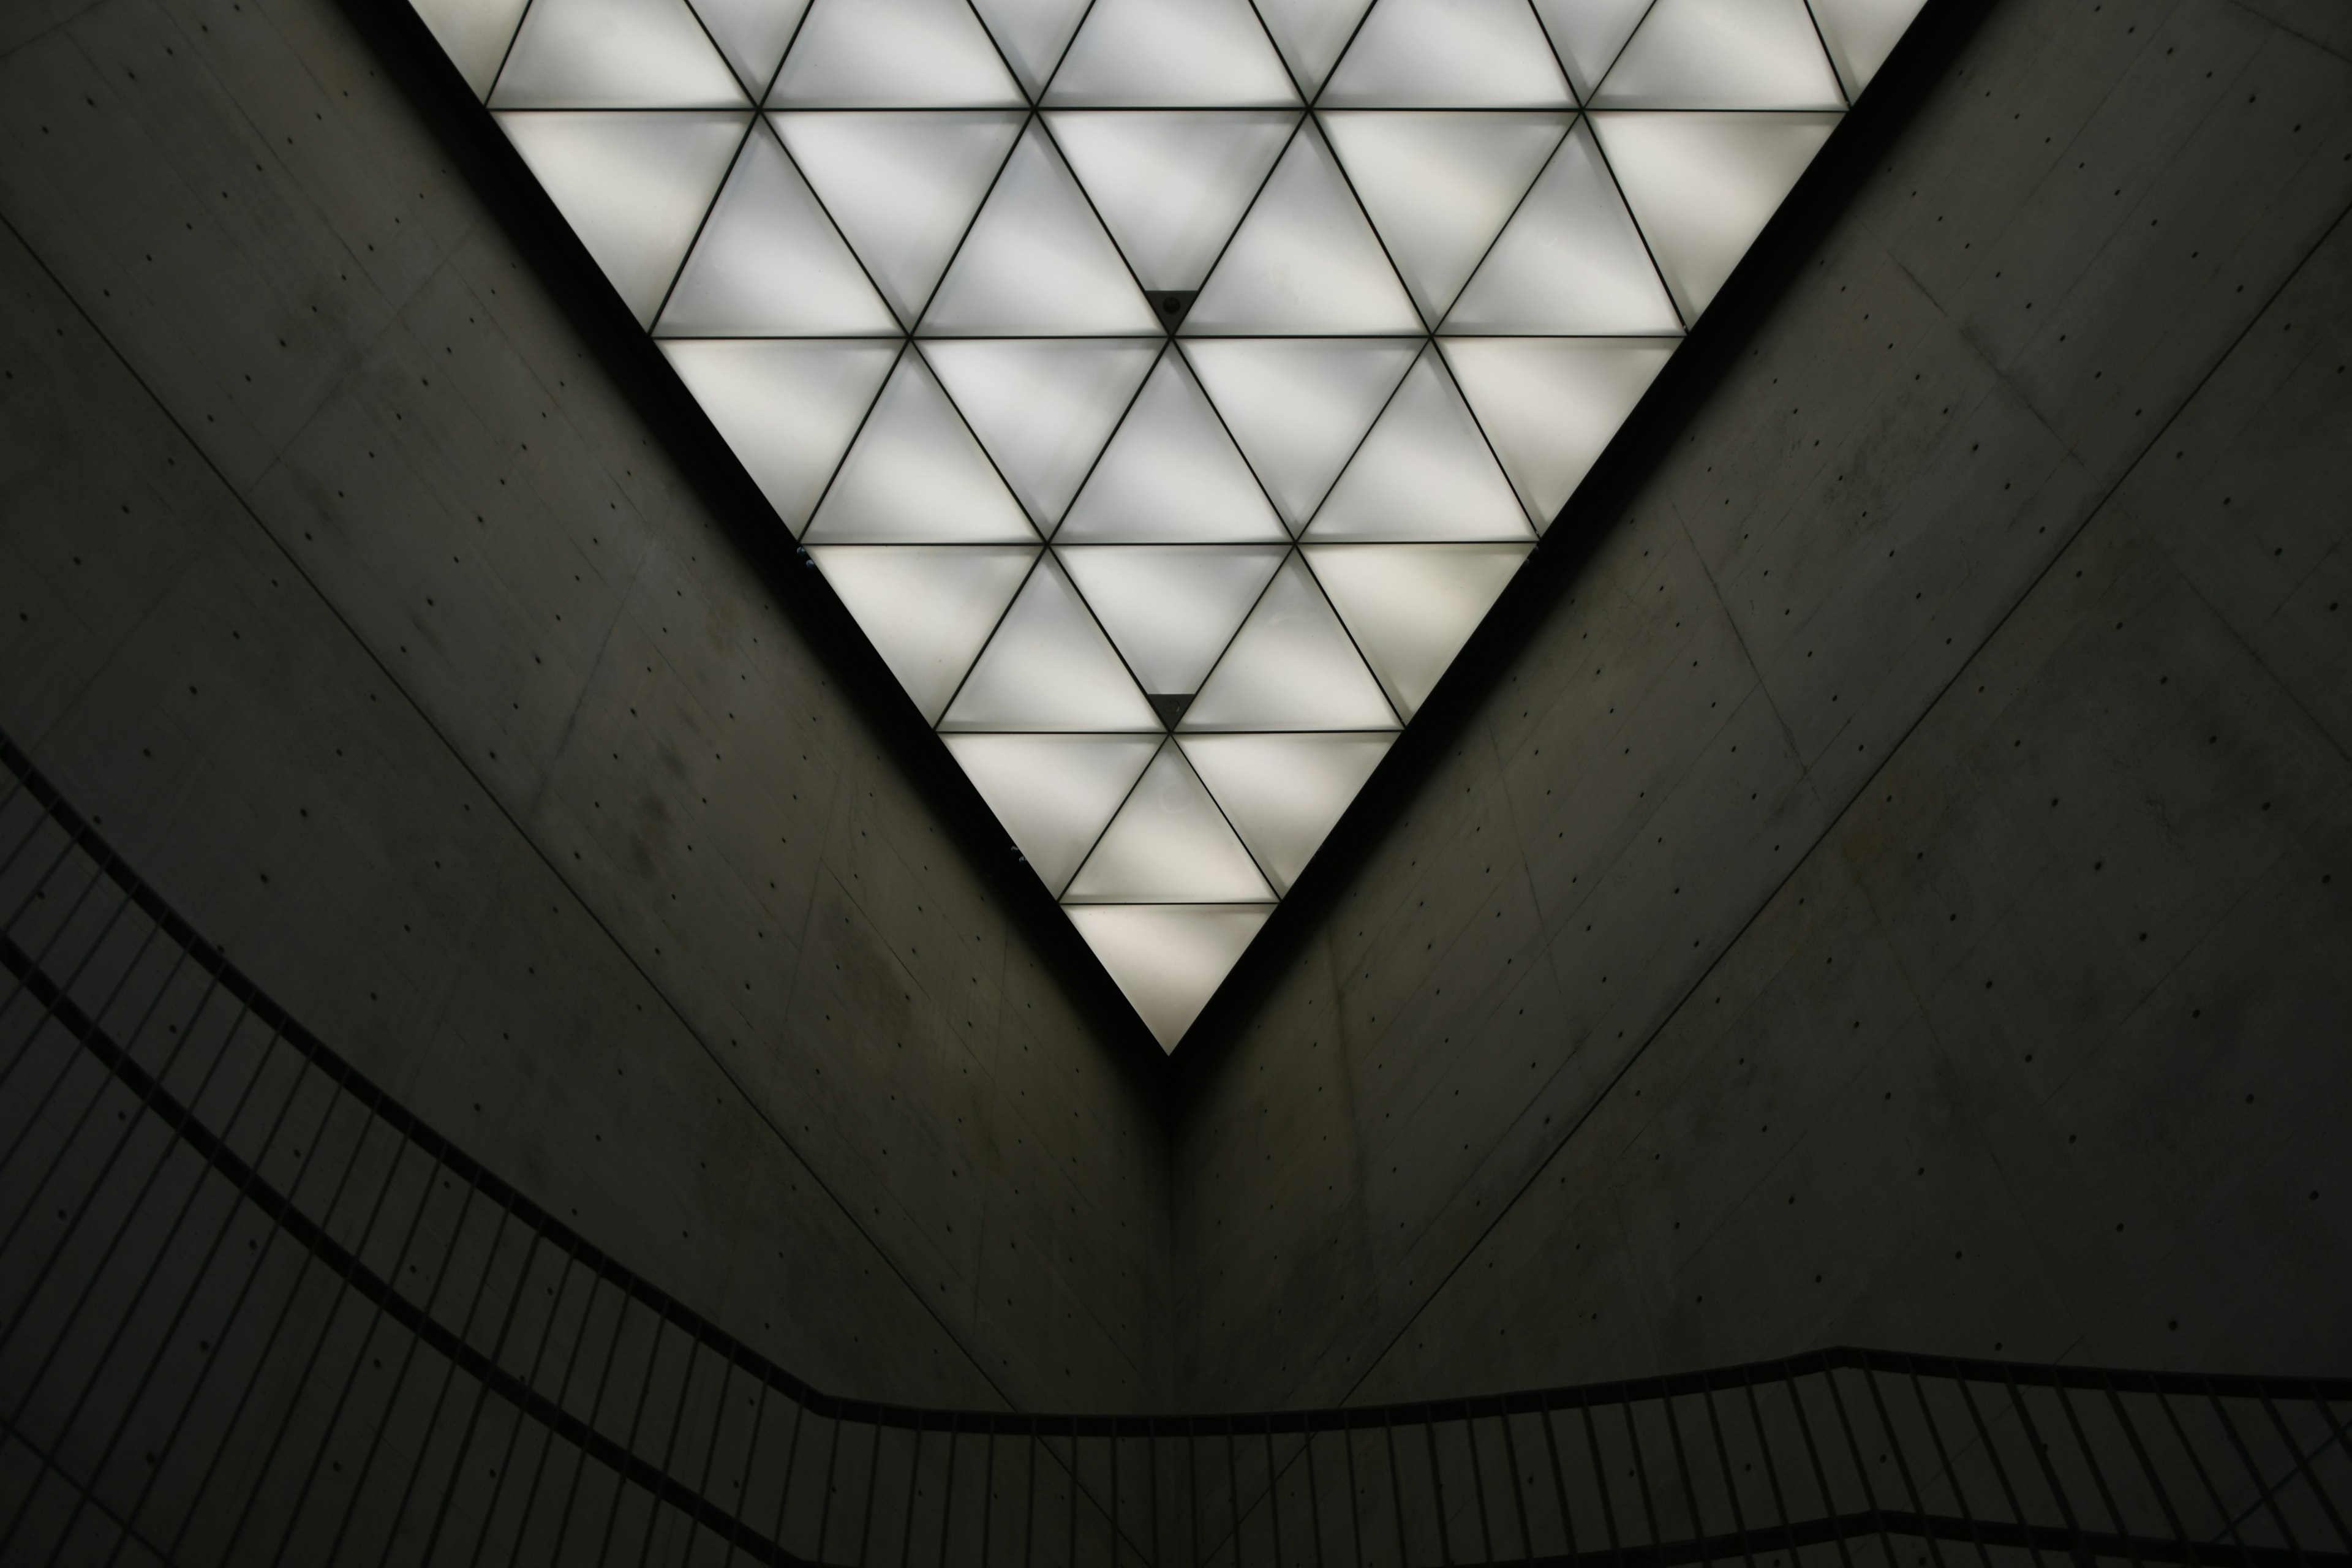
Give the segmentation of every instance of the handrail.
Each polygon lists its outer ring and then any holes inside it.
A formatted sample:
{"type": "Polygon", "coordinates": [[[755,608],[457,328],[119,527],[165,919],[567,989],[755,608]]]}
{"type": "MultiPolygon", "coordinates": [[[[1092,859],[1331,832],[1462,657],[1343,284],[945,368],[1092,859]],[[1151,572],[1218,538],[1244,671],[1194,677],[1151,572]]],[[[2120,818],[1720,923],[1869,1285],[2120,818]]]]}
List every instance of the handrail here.
{"type": "Polygon", "coordinates": [[[607,1255],[419,1119],[294,1020],[134,874],[12,742],[0,743],[0,1433],[28,1462],[0,1470],[0,1560],[568,1562],[576,1557],[814,1563],[1678,1563],[1898,1552],[1942,1565],[1945,1553],[2275,1566],[2352,1563],[2352,1380],[2226,1376],[1994,1361],[1842,1347],[1736,1366],[1536,1391],[1321,1410],[1137,1415],[940,1411],[843,1397],[810,1386],[607,1255]]]}

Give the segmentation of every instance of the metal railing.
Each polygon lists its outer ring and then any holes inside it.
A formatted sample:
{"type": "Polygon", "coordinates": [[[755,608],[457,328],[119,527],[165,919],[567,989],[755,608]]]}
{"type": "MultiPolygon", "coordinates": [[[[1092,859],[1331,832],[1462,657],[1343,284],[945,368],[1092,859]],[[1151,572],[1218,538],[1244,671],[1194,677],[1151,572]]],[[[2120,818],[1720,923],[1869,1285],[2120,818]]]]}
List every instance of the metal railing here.
{"type": "Polygon", "coordinates": [[[14,746],[0,739],[0,1562],[201,1564],[609,1563],[1132,1565],[1789,1563],[1923,1568],[1961,1563],[2352,1563],[2352,1383],[2165,1374],[1837,1350],[1710,1373],[1432,1404],[1220,1415],[1082,1416],[918,1410],[836,1398],[810,1388],[594,1247],[438,1135],[294,1023],[135,878],[14,746]]]}

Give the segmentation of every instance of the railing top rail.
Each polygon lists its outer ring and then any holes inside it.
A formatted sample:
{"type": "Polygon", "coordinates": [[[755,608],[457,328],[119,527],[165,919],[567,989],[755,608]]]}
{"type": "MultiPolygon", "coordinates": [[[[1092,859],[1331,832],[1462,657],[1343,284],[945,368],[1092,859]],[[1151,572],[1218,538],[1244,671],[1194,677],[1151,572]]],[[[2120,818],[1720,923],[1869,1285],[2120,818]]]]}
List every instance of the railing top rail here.
{"type": "MultiPolygon", "coordinates": [[[[1042,1413],[932,1408],[840,1396],[815,1388],[608,1255],[431,1127],[292,1017],[131,868],[12,740],[0,733],[0,759],[26,792],[114,883],[229,994],[393,1130],[572,1257],[593,1266],[605,1281],[662,1310],[667,1320],[817,1415],[835,1420],[978,1435],[1223,1436],[1366,1429],[1696,1395],[1851,1370],[1969,1382],[2100,1391],[2352,1401],[2352,1379],[2178,1373],[1990,1360],[1838,1346],[1729,1366],[1507,1393],[1374,1405],[1230,1412],[1042,1413]]],[[[14,942],[0,937],[9,967],[22,971],[31,963],[14,942]]]]}

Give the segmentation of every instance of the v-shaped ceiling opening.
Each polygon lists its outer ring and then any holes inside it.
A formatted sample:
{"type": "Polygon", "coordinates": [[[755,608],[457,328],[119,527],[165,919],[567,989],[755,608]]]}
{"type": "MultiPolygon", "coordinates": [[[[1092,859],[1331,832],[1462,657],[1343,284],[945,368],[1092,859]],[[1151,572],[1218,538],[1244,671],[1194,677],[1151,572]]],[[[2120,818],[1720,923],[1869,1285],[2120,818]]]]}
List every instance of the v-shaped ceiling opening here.
{"type": "Polygon", "coordinates": [[[1916,0],[418,0],[527,162],[1162,1044],[1172,1049],[1909,20],[1916,0]]]}

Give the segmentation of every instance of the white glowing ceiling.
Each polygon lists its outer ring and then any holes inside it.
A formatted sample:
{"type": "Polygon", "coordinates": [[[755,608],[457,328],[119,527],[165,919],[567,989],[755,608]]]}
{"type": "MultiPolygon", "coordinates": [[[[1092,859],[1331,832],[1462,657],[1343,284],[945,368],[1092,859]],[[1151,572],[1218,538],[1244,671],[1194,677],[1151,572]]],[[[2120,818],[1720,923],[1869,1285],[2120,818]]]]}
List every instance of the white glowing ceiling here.
{"type": "Polygon", "coordinates": [[[450,56],[1162,1045],[1172,1049],[1913,16],[1920,0],[414,0],[450,56]]]}

